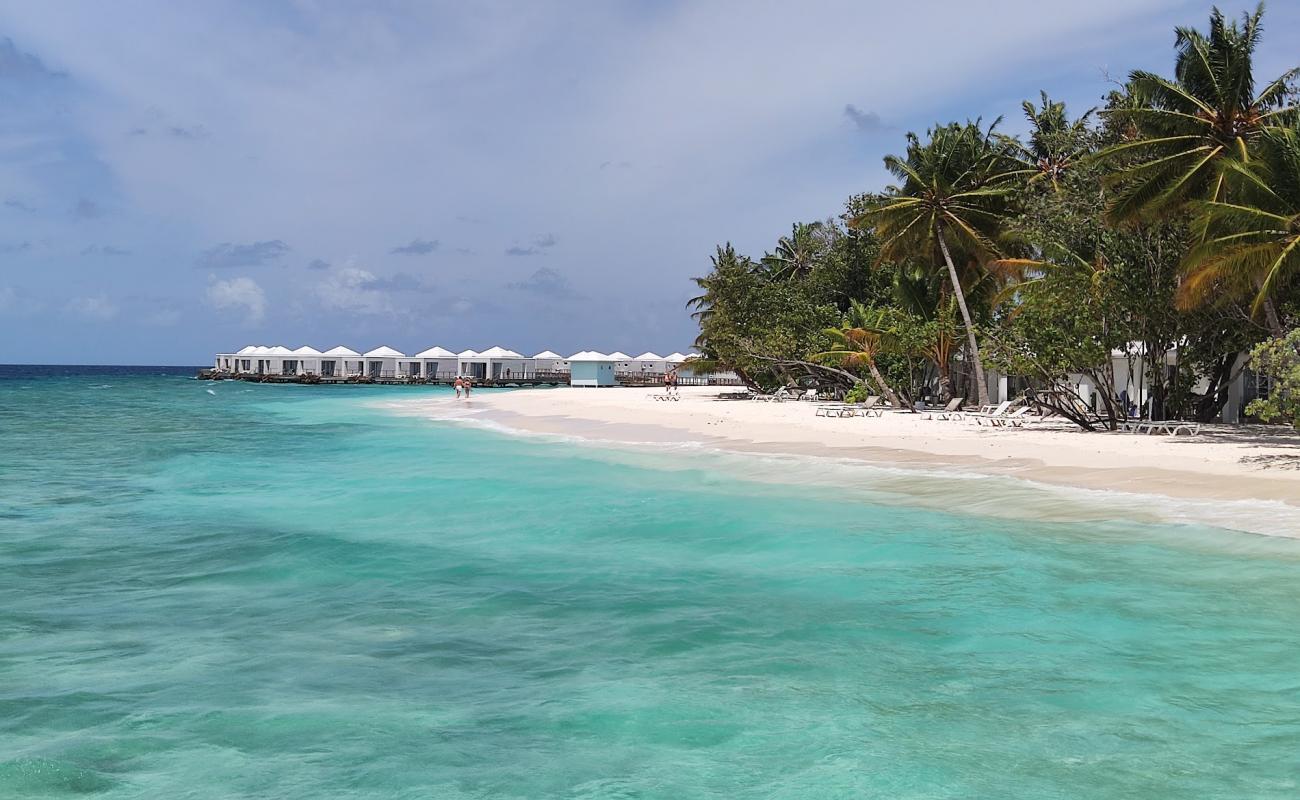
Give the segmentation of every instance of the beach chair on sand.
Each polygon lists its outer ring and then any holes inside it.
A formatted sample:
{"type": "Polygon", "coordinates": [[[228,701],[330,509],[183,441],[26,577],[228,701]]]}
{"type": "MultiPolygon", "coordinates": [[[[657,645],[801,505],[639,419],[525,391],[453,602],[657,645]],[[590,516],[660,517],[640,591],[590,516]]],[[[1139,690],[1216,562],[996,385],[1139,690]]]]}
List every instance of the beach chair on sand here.
{"type": "Polygon", "coordinates": [[[929,420],[934,419],[947,420],[951,419],[958,420],[962,419],[962,414],[959,409],[965,398],[953,398],[941,409],[936,409],[926,412],[925,419],[929,420]]]}
{"type": "Polygon", "coordinates": [[[997,427],[1021,427],[1026,423],[1041,418],[1028,416],[1032,409],[1028,406],[1022,406],[1000,416],[990,416],[988,420],[992,426],[997,427]]]}
{"type": "Polygon", "coordinates": [[[1121,429],[1128,432],[1147,435],[1159,433],[1174,436],[1184,433],[1191,437],[1199,434],[1201,427],[1200,423],[1177,420],[1168,420],[1158,421],[1142,420],[1123,423],[1121,429]]]}
{"type": "Polygon", "coordinates": [[[830,404],[821,404],[817,406],[815,416],[834,417],[843,418],[857,416],[858,410],[855,405],[842,403],[834,403],[830,404]]]}
{"type": "Polygon", "coordinates": [[[984,420],[989,420],[1005,416],[1007,410],[1011,405],[1013,401],[1004,401],[988,411],[980,411],[975,413],[967,414],[968,418],[973,419],[980,425],[984,424],[984,420]]]}

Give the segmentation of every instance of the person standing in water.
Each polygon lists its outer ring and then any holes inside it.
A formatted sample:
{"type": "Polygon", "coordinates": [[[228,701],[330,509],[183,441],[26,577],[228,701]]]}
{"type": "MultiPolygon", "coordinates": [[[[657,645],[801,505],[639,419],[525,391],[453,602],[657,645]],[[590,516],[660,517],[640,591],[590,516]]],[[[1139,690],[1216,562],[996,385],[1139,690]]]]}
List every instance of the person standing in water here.
{"type": "Polygon", "coordinates": [[[467,401],[470,397],[472,385],[472,380],[469,378],[465,378],[463,382],[463,386],[465,398],[467,401]]]}
{"type": "Polygon", "coordinates": [[[454,382],[454,387],[456,399],[460,399],[461,397],[463,384],[461,378],[458,376],[454,382]]]}

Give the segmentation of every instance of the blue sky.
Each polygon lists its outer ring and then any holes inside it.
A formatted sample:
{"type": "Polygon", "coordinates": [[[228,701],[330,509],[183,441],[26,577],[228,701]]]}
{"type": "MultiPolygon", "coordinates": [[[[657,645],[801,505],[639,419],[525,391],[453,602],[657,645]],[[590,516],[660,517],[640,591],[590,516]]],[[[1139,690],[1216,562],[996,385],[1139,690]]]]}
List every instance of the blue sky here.
{"type": "MultiPolygon", "coordinates": [[[[518,350],[686,349],[695,329],[683,306],[717,242],[760,256],[795,221],[835,216],[847,196],[886,184],[880,157],[899,149],[904,132],[941,120],[1006,115],[1005,130],[1020,129],[1019,103],[1044,89],[1082,111],[1134,67],[1171,72],[1174,24],[1205,26],[1210,4],[1177,0],[953,2],[520,2],[514,3],[128,2],[0,5],[0,351],[0,363],[206,363],[213,352],[250,344],[481,348],[498,343],[518,350]]],[[[1269,79],[1294,62],[1300,7],[1275,1],[1268,12],[1258,75],[1269,79]]]]}

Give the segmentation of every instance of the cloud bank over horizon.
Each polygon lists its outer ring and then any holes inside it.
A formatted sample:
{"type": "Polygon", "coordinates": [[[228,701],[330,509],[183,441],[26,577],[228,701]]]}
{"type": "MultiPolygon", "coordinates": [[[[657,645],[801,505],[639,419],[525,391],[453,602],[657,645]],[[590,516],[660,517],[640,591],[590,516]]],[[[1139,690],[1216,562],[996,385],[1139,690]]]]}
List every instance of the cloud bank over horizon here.
{"type": "MultiPolygon", "coordinates": [[[[1177,0],[1101,0],[1088,4],[1011,0],[992,14],[977,4],[809,3],[798,8],[744,3],[385,3],[371,5],[238,2],[213,6],[144,2],[11,5],[0,10],[0,361],[205,363],[211,353],[251,343],[462,348],[683,350],[695,332],[684,303],[719,242],[758,256],[795,222],[835,216],[848,196],[887,184],[880,157],[901,148],[903,132],[951,119],[1006,116],[1005,130],[1020,130],[1019,102],[1044,90],[1082,112],[1134,67],[1170,72],[1174,25],[1205,26],[1210,4],[1177,0]]],[[[1267,13],[1259,75],[1280,73],[1300,24],[1300,10],[1274,3],[1267,13]]]]}

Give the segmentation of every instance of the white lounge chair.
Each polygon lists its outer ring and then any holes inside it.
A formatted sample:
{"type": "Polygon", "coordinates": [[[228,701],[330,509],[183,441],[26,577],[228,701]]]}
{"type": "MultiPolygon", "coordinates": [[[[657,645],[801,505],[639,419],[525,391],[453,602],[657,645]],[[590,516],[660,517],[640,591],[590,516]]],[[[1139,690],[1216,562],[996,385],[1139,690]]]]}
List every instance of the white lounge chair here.
{"type": "Polygon", "coordinates": [[[964,398],[953,398],[941,409],[927,410],[925,419],[929,420],[933,419],[946,420],[953,419],[958,420],[962,419],[962,412],[959,410],[964,398]]]}
{"type": "MultiPolygon", "coordinates": [[[[1004,416],[1007,410],[1011,405],[1013,401],[1004,401],[988,411],[983,410],[968,415],[968,417],[975,420],[978,424],[983,425],[983,420],[997,418],[1004,416]]],[[[981,408],[988,408],[986,406],[981,408]]]]}
{"type": "Polygon", "coordinates": [[[990,416],[988,420],[990,424],[996,427],[1005,427],[1009,425],[1013,427],[1021,427],[1027,422],[1031,421],[1036,418],[1028,416],[1032,409],[1028,406],[1021,406],[1008,413],[998,416],[990,416]]]}

